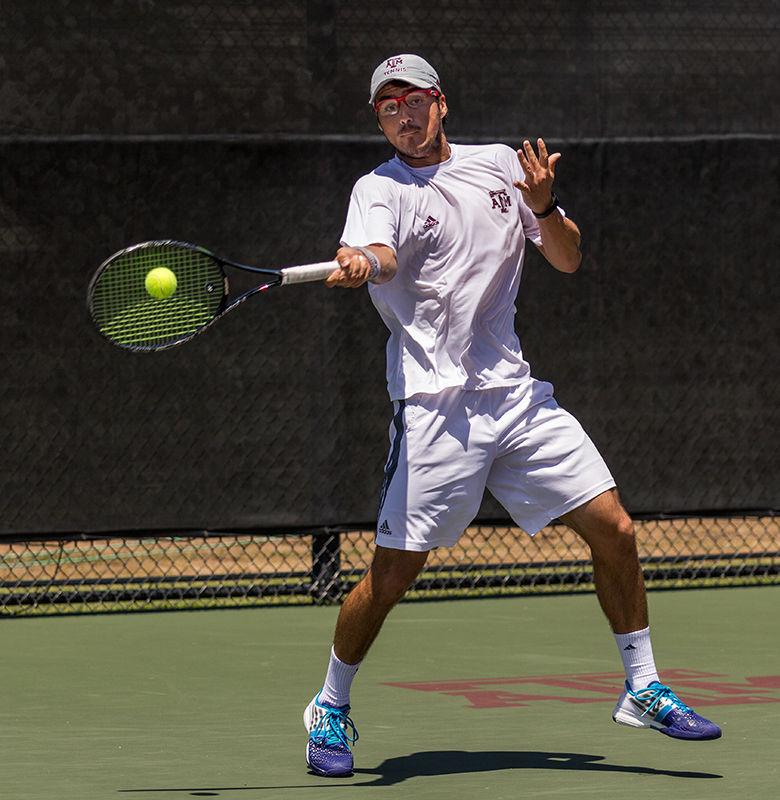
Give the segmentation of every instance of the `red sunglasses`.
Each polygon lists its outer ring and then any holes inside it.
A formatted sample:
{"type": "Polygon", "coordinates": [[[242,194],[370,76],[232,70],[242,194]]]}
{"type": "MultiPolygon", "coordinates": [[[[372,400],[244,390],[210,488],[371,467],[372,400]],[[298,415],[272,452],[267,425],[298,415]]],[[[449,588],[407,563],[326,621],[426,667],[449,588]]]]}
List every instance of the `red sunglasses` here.
{"type": "Polygon", "coordinates": [[[437,98],[441,95],[438,90],[430,88],[426,89],[415,88],[400,96],[380,100],[375,103],[375,110],[378,115],[384,117],[396,115],[399,112],[402,102],[412,109],[419,108],[428,102],[429,98],[437,98]]]}

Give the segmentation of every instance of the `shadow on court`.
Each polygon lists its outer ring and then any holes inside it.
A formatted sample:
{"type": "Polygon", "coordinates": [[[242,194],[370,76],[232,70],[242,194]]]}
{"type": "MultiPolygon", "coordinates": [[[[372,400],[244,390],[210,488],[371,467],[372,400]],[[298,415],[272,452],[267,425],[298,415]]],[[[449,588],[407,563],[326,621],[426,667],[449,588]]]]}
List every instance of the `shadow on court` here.
{"type": "Polygon", "coordinates": [[[429,751],[388,759],[374,769],[355,769],[356,776],[376,776],[373,780],[348,783],[338,780],[323,778],[321,784],[288,786],[259,786],[124,789],[122,793],[166,792],[175,793],[187,793],[194,796],[219,796],[219,793],[252,790],[314,789],[335,788],[346,790],[355,787],[394,786],[412,778],[526,769],[624,773],[643,775],[656,775],[693,779],[716,779],[724,776],[712,773],[658,769],[640,766],[605,763],[605,756],[576,753],[521,751],[516,752],[502,751],[475,752],[457,751],[429,751]]]}
{"type": "Polygon", "coordinates": [[[604,761],[605,756],[576,753],[559,753],[528,751],[511,752],[507,751],[470,752],[462,751],[430,751],[389,759],[373,770],[357,769],[356,773],[362,775],[376,775],[375,780],[353,785],[366,786],[379,786],[394,785],[415,777],[487,772],[516,769],[540,769],[663,775],[681,778],[703,779],[722,778],[717,774],[687,771],[661,770],[647,767],[613,764],[604,761]]]}

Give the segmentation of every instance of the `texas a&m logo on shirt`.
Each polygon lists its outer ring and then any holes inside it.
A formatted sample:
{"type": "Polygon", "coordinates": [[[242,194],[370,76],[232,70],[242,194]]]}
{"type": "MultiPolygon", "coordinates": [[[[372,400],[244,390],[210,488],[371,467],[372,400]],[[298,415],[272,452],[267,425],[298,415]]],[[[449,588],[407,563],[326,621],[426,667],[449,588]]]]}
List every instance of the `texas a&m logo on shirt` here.
{"type": "Polygon", "coordinates": [[[511,205],[511,200],[506,190],[504,189],[498,190],[490,190],[489,194],[492,201],[492,209],[499,209],[501,213],[508,213],[508,210],[511,205]]]}

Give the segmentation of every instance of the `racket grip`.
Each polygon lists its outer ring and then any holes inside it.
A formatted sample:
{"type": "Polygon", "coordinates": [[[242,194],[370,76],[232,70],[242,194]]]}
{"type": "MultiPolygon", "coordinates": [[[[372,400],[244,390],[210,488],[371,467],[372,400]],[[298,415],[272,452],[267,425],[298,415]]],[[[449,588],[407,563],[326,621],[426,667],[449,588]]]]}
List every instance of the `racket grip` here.
{"type": "Polygon", "coordinates": [[[335,260],[333,261],[321,262],[312,264],[288,267],[281,270],[282,276],[282,285],[323,280],[329,276],[339,266],[335,260]]]}

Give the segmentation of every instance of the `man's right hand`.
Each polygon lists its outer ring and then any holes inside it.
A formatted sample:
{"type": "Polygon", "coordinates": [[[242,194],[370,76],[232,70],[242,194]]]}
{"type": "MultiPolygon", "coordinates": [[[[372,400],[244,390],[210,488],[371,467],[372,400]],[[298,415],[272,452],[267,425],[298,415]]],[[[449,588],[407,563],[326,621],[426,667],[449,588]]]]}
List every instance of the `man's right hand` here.
{"type": "MultiPolygon", "coordinates": [[[[365,254],[359,249],[352,247],[341,247],[337,252],[335,259],[339,266],[325,281],[327,287],[356,288],[367,282],[370,276],[371,266],[365,254]]],[[[370,250],[377,256],[380,266],[380,275],[373,279],[373,283],[385,283],[393,277],[397,268],[397,264],[395,254],[391,248],[385,245],[369,245],[370,250]]]]}

